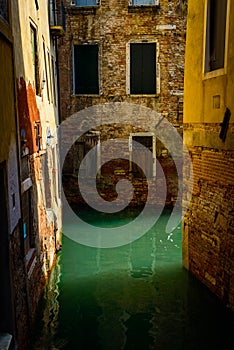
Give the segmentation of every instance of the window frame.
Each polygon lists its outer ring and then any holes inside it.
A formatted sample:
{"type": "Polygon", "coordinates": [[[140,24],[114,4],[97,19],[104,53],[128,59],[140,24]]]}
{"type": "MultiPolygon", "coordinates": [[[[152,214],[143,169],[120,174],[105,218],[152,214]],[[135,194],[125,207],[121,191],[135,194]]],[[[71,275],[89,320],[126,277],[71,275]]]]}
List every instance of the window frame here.
{"type": "Polygon", "coordinates": [[[130,40],[126,45],[126,94],[131,96],[132,97],[144,96],[147,97],[154,97],[159,95],[160,93],[160,74],[159,53],[159,44],[158,40],[151,40],[144,39],[140,40],[130,40]],[[131,93],[131,66],[130,68],[131,62],[131,44],[155,44],[156,48],[156,59],[155,63],[156,73],[155,82],[156,80],[156,86],[155,93],[152,94],[142,93],[135,94],[131,93]]]}
{"type": "Polygon", "coordinates": [[[95,0],[96,4],[85,4],[87,5],[81,4],[79,6],[78,1],[80,0],[73,0],[72,2],[71,0],[71,5],[77,7],[77,8],[86,7],[96,7],[100,6],[101,0],[95,0]]]}
{"type": "Polygon", "coordinates": [[[43,52],[44,60],[45,76],[43,76],[43,83],[44,85],[44,81],[45,79],[47,94],[47,99],[50,104],[51,101],[49,87],[49,83],[48,70],[47,57],[46,52],[46,48],[44,38],[43,40],[43,52]]]}
{"type": "Polygon", "coordinates": [[[141,6],[139,7],[144,6],[142,7],[147,6],[159,6],[159,0],[154,0],[154,4],[134,4],[134,0],[129,0],[128,3],[129,6],[132,7],[137,7],[141,6]]]}
{"type": "MultiPolygon", "coordinates": [[[[151,149],[152,155],[152,165],[151,174],[144,174],[148,177],[146,178],[155,178],[156,176],[156,137],[154,133],[150,132],[138,132],[134,133],[130,133],[129,138],[129,172],[132,173],[133,169],[133,163],[132,165],[133,159],[133,152],[132,141],[135,141],[134,138],[135,137],[139,138],[150,137],[152,138],[152,151],[151,149]]],[[[142,146],[147,148],[150,149],[146,146],[144,146],[142,143],[142,146]]]]}
{"type": "Polygon", "coordinates": [[[38,27],[37,29],[37,25],[36,27],[32,21],[30,23],[30,44],[32,56],[33,76],[34,82],[35,92],[37,96],[41,96],[41,91],[40,72],[39,52],[38,27]],[[34,37],[34,53],[33,55],[32,38],[32,34],[34,37]]]}
{"type": "Polygon", "coordinates": [[[56,80],[56,73],[55,69],[56,65],[56,61],[53,55],[51,55],[51,75],[53,91],[53,101],[55,106],[57,106],[57,97],[56,80]]]}
{"type": "Polygon", "coordinates": [[[202,70],[203,80],[204,80],[224,75],[227,73],[227,58],[229,30],[230,10],[230,0],[227,0],[226,19],[225,39],[224,50],[224,63],[222,68],[218,68],[213,70],[206,70],[207,60],[207,39],[208,41],[207,34],[208,10],[208,6],[209,0],[206,0],[204,8],[204,25],[203,46],[203,65],[202,70]]]}
{"type": "Polygon", "coordinates": [[[73,88],[73,95],[78,96],[100,96],[101,92],[101,88],[100,70],[100,47],[99,43],[96,42],[92,43],[94,42],[90,43],[84,43],[78,44],[80,43],[74,44],[73,43],[72,54],[72,60],[73,88]],[[75,46],[97,46],[97,76],[98,88],[98,92],[93,93],[85,92],[84,93],[80,92],[76,92],[76,78],[75,59],[75,46]]]}
{"type": "Polygon", "coordinates": [[[48,72],[49,82],[50,98],[52,105],[54,102],[53,89],[52,80],[51,65],[51,54],[49,48],[47,48],[48,65],[48,72]]]}
{"type": "Polygon", "coordinates": [[[22,198],[23,226],[24,247],[25,256],[26,255],[27,255],[30,250],[34,248],[35,248],[35,239],[33,231],[33,216],[32,205],[33,197],[32,186],[30,186],[27,190],[22,193],[22,198]]]}

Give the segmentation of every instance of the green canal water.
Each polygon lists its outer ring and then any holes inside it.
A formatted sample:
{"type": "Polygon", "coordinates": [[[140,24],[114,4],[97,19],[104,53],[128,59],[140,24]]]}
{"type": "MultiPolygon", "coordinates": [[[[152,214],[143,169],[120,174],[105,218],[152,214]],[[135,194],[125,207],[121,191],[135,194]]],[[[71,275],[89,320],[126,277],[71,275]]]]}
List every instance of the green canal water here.
{"type": "MultiPolygon", "coordinates": [[[[182,267],[181,254],[181,229],[180,225],[169,235],[164,232],[171,211],[164,211],[160,218],[153,228],[135,242],[116,248],[93,248],[81,245],[64,236],[62,249],[58,256],[57,262],[48,281],[41,303],[36,324],[36,331],[32,341],[32,349],[39,350],[99,350],[145,350],[149,349],[166,350],[232,349],[234,342],[234,315],[226,308],[202,285],[182,267]]],[[[111,222],[106,220],[105,226],[123,224],[124,219],[112,218],[111,222]]],[[[69,227],[69,223],[64,226],[64,232],[75,227],[69,227]]],[[[94,222],[98,225],[98,221],[91,213],[94,222]]]]}

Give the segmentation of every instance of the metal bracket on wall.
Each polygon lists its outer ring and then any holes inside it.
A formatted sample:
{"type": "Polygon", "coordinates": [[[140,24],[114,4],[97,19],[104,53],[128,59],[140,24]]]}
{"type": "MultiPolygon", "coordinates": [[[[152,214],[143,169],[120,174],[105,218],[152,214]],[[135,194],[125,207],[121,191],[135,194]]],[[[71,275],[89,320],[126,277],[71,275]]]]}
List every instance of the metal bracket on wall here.
{"type": "Polygon", "coordinates": [[[226,138],[229,125],[230,117],[231,117],[231,113],[229,109],[230,108],[226,108],[226,110],[224,115],[223,122],[219,125],[221,126],[221,130],[219,136],[220,139],[224,142],[225,142],[226,138]]]}

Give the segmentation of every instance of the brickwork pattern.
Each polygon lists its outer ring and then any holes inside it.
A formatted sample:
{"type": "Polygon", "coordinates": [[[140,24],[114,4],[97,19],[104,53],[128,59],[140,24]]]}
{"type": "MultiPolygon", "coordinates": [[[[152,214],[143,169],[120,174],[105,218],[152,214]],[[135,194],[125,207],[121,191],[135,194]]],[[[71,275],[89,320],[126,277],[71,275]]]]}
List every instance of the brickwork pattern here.
{"type": "Polygon", "coordinates": [[[60,39],[59,52],[61,92],[61,104],[62,118],[65,119],[75,112],[88,106],[95,104],[113,101],[125,101],[144,105],[160,112],[173,123],[177,124],[183,122],[179,113],[181,109],[180,103],[183,98],[183,80],[186,21],[185,1],[174,0],[176,1],[160,0],[160,7],[154,6],[134,8],[128,6],[128,1],[111,1],[103,0],[98,8],[79,8],[70,6],[70,1],[65,2],[67,13],[66,19],[67,23],[66,37],[60,39]],[[130,96],[126,92],[126,68],[129,63],[126,59],[126,45],[132,40],[157,41],[159,53],[158,62],[160,66],[160,93],[157,97],[137,96],[130,96]],[[100,96],[73,96],[73,85],[72,48],[74,44],[84,44],[86,43],[98,43],[100,47],[100,83],[101,91],[100,96]],[[161,26],[168,25],[167,29],[161,26]]]}
{"type": "MultiPolygon", "coordinates": [[[[127,102],[146,106],[158,112],[170,121],[174,125],[182,127],[184,58],[185,46],[186,16],[186,1],[174,0],[175,1],[161,0],[159,6],[148,6],[134,7],[128,5],[128,0],[119,1],[115,0],[111,1],[103,0],[99,7],[75,7],[70,5],[70,1],[65,1],[67,30],[65,35],[59,42],[60,95],[61,99],[61,116],[63,121],[76,112],[93,105],[111,102],[127,102]],[[129,79],[128,43],[137,41],[146,42],[157,42],[157,66],[160,84],[160,93],[153,95],[129,95],[127,88],[129,79]],[[73,95],[73,75],[72,56],[73,44],[92,44],[99,43],[99,65],[100,95],[73,95]]],[[[131,132],[143,131],[148,130],[149,125],[154,125],[153,120],[141,120],[141,129],[137,130],[131,126],[131,121],[135,121],[136,114],[132,120],[130,116],[126,115],[126,120],[129,120],[129,126],[123,125],[109,125],[104,122],[100,129],[101,135],[101,141],[118,137],[128,138],[131,132]]],[[[171,204],[177,195],[177,186],[176,171],[172,159],[168,157],[161,157],[162,146],[157,142],[157,156],[163,166],[167,179],[168,186],[167,203],[171,204]]],[[[143,199],[144,189],[141,178],[138,183],[143,199]]],[[[106,182],[117,180],[111,175],[106,177],[106,182]]]]}
{"type": "Polygon", "coordinates": [[[188,211],[185,213],[184,224],[184,235],[187,231],[188,249],[189,261],[189,269],[195,276],[209,287],[225,304],[234,309],[234,281],[233,277],[234,271],[234,152],[220,149],[213,149],[205,147],[194,147],[189,147],[193,168],[194,176],[193,181],[194,185],[192,193],[188,193],[189,181],[188,173],[185,164],[184,173],[184,205],[190,197],[191,201],[188,211]]]}

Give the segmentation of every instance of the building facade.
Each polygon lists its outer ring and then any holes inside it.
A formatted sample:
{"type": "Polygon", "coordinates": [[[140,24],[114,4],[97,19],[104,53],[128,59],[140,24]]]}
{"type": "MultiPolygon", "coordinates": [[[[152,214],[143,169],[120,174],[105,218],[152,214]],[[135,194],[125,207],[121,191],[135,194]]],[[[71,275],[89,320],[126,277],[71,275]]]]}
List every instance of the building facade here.
{"type": "MultiPolygon", "coordinates": [[[[205,0],[207,1],[190,1],[188,8],[187,37],[185,64],[185,90],[184,113],[184,141],[190,152],[193,165],[193,190],[185,191],[184,203],[187,207],[187,201],[192,200],[186,213],[183,226],[183,262],[186,267],[227,305],[234,310],[234,178],[234,135],[233,118],[234,104],[233,99],[234,83],[234,42],[233,38],[234,28],[233,22],[234,14],[234,4],[231,0],[217,1],[205,0]]],[[[185,163],[184,181],[185,187],[189,188],[191,179],[188,174],[185,163]]]]}
{"type": "MultiPolygon", "coordinates": [[[[11,1],[1,1],[0,6],[0,67],[1,72],[0,89],[0,118],[1,122],[0,135],[1,144],[0,149],[0,254],[0,307],[1,311],[0,320],[0,348],[7,344],[10,348],[15,342],[16,329],[15,308],[15,297],[16,292],[14,289],[14,261],[18,260],[17,273],[23,283],[20,286],[21,297],[19,301],[19,312],[27,310],[26,297],[26,277],[24,267],[23,259],[20,259],[21,253],[21,226],[20,222],[21,216],[20,193],[19,168],[17,125],[17,112],[15,100],[16,96],[14,68],[14,46],[12,30],[11,1]]],[[[27,313],[26,311],[25,316],[18,314],[21,319],[22,328],[27,322],[27,313]]]]}
{"type": "MultiPolygon", "coordinates": [[[[156,112],[166,119],[182,133],[184,55],[186,22],[186,1],[170,1],[166,0],[154,1],[103,0],[99,1],[74,1],[66,0],[64,4],[66,11],[66,22],[67,26],[66,35],[61,39],[59,48],[61,107],[61,119],[65,120],[75,113],[91,106],[109,103],[127,103],[147,107],[156,112]]],[[[141,127],[135,127],[130,115],[126,111],[126,119],[130,125],[108,124],[108,119],[104,121],[105,125],[97,128],[75,143],[73,149],[73,161],[71,156],[64,169],[64,174],[74,175],[87,152],[100,141],[120,138],[135,140],[152,151],[154,159],[159,159],[166,175],[168,190],[166,201],[168,205],[173,205],[177,197],[176,172],[174,164],[164,145],[153,137],[154,131],[148,133],[149,122],[145,119],[141,120],[137,113],[135,117],[141,127]]],[[[112,187],[122,175],[129,178],[130,174],[136,179],[134,185],[142,194],[134,198],[132,205],[143,204],[146,192],[141,174],[126,163],[108,165],[102,170],[103,179],[102,186],[109,189],[106,197],[111,198],[112,187]],[[112,174],[114,167],[116,172],[112,174]]],[[[146,156],[142,154],[142,161],[145,165],[151,181],[155,181],[155,174],[148,163],[146,156]]],[[[101,145],[100,158],[105,159],[105,151],[101,145]]],[[[126,146],[126,158],[131,158],[129,148],[126,146]]],[[[74,191],[70,191],[69,197],[73,197],[74,191]]],[[[123,144],[118,144],[117,148],[123,148],[123,144]]],[[[116,148],[112,152],[115,159],[116,148]]],[[[71,189],[71,179],[68,182],[71,189]]],[[[78,200],[77,196],[74,201],[78,200]]]]}
{"type": "Polygon", "coordinates": [[[29,345],[30,335],[39,301],[42,291],[56,258],[56,251],[60,249],[62,225],[60,190],[60,174],[57,131],[59,123],[59,104],[57,82],[57,38],[63,34],[63,28],[56,23],[57,13],[54,1],[6,1],[0,1],[0,36],[1,44],[0,48],[1,78],[0,94],[1,128],[0,166],[1,192],[1,236],[0,273],[1,289],[0,344],[5,349],[10,348],[27,349],[29,345]]]}

